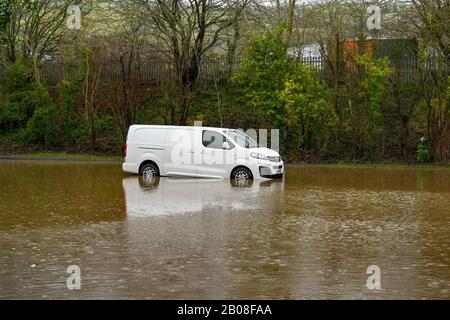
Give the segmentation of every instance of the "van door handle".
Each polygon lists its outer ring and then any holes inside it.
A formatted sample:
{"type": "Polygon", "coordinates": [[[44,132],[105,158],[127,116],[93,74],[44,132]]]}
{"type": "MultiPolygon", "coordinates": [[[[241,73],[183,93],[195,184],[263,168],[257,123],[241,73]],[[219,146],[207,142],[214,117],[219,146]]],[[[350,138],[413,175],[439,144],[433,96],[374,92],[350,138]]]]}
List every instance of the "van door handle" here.
{"type": "MultiPolygon", "coordinates": [[[[194,153],[194,150],[192,149],[188,151],[190,152],[188,153],[194,153]]],[[[202,151],[201,154],[206,154],[207,152],[206,151],[202,151]]]]}

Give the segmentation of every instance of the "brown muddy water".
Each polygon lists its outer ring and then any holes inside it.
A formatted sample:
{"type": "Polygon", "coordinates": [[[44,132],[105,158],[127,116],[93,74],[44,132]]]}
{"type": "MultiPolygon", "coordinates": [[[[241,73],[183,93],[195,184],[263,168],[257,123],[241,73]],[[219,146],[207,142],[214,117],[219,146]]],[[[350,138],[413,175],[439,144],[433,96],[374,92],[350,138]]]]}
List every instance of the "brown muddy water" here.
{"type": "Polygon", "coordinates": [[[146,184],[137,177],[123,174],[119,163],[28,161],[0,161],[0,298],[59,298],[132,299],[136,298],[245,299],[438,299],[450,299],[450,170],[347,168],[311,166],[289,166],[285,181],[254,182],[246,187],[232,185],[229,181],[162,178],[151,184],[146,184]],[[69,290],[66,285],[67,267],[77,264],[81,271],[81,289],[69,290]],[[367,285],[367,267],[377,265],[381,273],[381,290],[368,290],[367,285]]]}

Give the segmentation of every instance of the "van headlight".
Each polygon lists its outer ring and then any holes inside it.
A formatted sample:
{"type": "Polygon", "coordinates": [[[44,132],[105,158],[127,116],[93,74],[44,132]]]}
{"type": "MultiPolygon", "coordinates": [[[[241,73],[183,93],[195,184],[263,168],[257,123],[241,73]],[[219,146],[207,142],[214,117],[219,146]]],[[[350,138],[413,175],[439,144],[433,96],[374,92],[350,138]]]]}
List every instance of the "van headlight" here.
{"type": "Polygon", "coordinates": [[[268,160],[268,157],[265,155],[258,153],[253,152],[249,154],[251,155],[250,156],[257,159],[264,160],[268,160]]]}

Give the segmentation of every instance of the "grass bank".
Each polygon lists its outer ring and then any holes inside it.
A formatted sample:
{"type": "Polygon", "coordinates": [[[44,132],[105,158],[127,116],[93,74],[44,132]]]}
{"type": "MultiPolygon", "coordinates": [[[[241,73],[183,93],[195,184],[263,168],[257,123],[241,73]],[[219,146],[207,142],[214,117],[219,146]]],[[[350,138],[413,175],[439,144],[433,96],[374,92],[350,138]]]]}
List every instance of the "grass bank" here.
{"type": "MultiPolygon", "coordinates": [[[[18,152],[16,153],[0,153],[0,158],[5,159],[25,159],[30,160],[34,159],[41,160],[64,160],[97,161],[123,161],[123,156],[103,155],[84,153],[49,152],[18,152]]],[[[450,164],[440,164],[430,163],[426,164],[404,163],[399,162],[387,163],[360,163],[346,162],[324,163],[314,163],[297,162],[293,163],[287,163],[292,166],[309,166],[341,168],[372,168],[395,169],[422,169],[427,170],[444,169],[450,170],[450,164]]]]}
{"type": "Polygon", "coordinates": [[[428,170],[443,169],[450,170],[450,164],[440,163],[428,163],[424,164],[412,163],[400,163],[402,162],[394,163],[357,163],[347,162],[325,163],[308,163],[296,162],[289,165],[298,166],[324,167],[341,168],[372,168],[393,169],[397,170],[402,169],[417,169],[428,170]]]}
{"type": "Polygon", "coordinates": [[[7,159],[19,159],[34,160],[32,159],[41,160],[69,160],[92,161],[116,161],[118,162],[123,160],[123,157],[119,156],[99,155],[93,154],[77,153],[71,154],[63,152],[26,152],[24,153],[9,153],[1,154],[0,158],[7,159]]]}

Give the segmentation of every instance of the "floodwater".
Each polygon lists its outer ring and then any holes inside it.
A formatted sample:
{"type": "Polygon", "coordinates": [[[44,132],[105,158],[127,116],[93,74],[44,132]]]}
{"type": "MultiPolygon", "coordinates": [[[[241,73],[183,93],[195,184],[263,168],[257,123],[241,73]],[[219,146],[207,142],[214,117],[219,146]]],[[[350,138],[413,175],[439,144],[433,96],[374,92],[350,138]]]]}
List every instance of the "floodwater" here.
{"type": "Polygon", "coordinates": [[[347,168],[311,166],[289,166],[285,181],[255,181],[249,186],[232,185],[229,181],[162,178],[148,184],[136,177],[123,174],[119,163],[28,161],[0,161],[0,298],[41,298],[186,299],[348,299],[450,299],[450,170],[347,168]],[[81,272],[81,289],[68,290],[66,282],[69,276],[67,267],[77,265],[81,272]],[[370,275],[382,289],[368,290],[367,280],[370,275]],[[377,265],[380,272],[367,274],[367,267],[377,265]]]}

